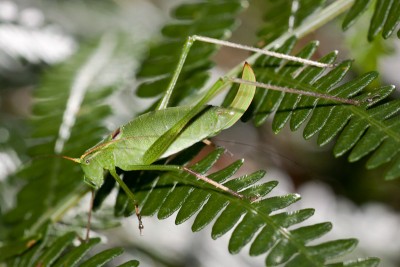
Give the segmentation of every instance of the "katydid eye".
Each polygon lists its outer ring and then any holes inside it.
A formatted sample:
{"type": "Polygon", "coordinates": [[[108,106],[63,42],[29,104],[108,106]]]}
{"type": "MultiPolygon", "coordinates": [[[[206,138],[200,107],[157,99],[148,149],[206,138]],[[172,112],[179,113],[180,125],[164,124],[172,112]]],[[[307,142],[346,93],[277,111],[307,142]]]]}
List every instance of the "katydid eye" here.
{"type": "Polygon", "coordinates": [[[88,160],[87,158],[85,161],[86,164],[89,164],[90,162],[89,158],[88,160]]]}

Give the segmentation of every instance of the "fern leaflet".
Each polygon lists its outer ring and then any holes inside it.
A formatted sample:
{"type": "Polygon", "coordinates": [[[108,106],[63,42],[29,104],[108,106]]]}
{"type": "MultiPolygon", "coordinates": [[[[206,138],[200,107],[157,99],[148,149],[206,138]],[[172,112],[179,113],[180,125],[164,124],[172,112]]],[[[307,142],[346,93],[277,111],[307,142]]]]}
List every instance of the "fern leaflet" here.
{"type": "MultiPolygon", "coordinates": [[[[400,21],[400,2],[395,0],[377,0],[374,9],[374,13],[372,17],[368,34],[368,40],[371,41],[382,31],[382,37],[386,39],[390,37],[396,29],[397,26],[400,21]]],[[[372,4],[372,0],[356,0],[354,4],[347,14],[343,22],[342,28],[345,30],[349,28],[368,8],[372,4]]],[[[397,34],[400,39],[400,30],[398,30],[397,34]]]]}
{"type": "MultiPolygon", "coordinates": [[[[0,248],[1,256],[0,261],[6,260],[7,266],[23,267],[48,266],[60,267],[65,266],[71,267],[76,266],[84,266],[89,267],[98,266],[102,266],[123,253],[123,248],[113,248],[105,250],[89,258],[86,256],[93,247],[100,243],[100,238],[93,238],[76,246],[73,245],[73,241],[77,238],[76,232],[69,232],[57,237],[52,237],[50,232],[55,231],[50,229],[50,223],[43,225],[36,237],[30,237],[23,241],[15,241],[0,248]],[[24,245],[24,250],[15,255],[16,246],[24,245]]],[[[135,260],[131,260],[119,266],[138,266],[139,262],[135,260]]]]}

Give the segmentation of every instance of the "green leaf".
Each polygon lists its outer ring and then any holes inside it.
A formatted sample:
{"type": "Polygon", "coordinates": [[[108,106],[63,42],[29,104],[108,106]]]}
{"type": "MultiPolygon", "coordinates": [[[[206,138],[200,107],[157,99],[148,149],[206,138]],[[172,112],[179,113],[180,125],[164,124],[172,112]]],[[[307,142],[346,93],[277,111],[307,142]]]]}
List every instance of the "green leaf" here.
{"type": "Polygon", "coordinates": [[[17,258],[18,260],[18,266],[33,266],[36,260],[40,257],[41,253],[42,250],[46,247],[48,243],[50,238],[49,234],[51,226],[50,222],[48,220],[41,228],[38,232],[42,237],[42,239],[36,244],[28,251],[27,251],[22,255],[17,258]]]}
{"type": "Polygon", "coordinates": [[[239,252],[245,245],[249,243],[255,234],[265,223],[257,215],[248,213],[238,225],[235,229],[230,240],[229,239],[229,244],[228,248],[230,253],[235,254],[239,252]]]}
{"type": "MultiPolygon", "coordinates": [[[[372,17],[368,34],[368,40],[371,41],[382,31],[382,37],[386,39],[390,37],[396,28],[396,27],[400,21],[400,5],[399,1],[393,0],[377,0],[374,8],[374,12],[372,17]]],[[[349,28],[368,8],[372,2],[372,0],[356,0],[354,4],[347,14],[343,22],[342,28],[345,30],[349,28]]]]}
{"type": "Polygon", "coordinates": [[[129,261],[123,264],[117,266],[120,267],[135,267],[139,266],[139,261],[135,260],[130,260],[132,261],[129,261]]]}
{"type": "Polygon", "coordinates": [[[400,18],[400,2],[398,1],[393,1],[393,3],[391,7],[390,8],[388,16],[385,24],[383,28],[382,35],[385,39],[389,38],[392,34],[396,28],[400,21],[399,16],[400,18]]]}
{"type": "MultiPolygon", "coordinates": [[[[321,129],[327,122],[330,117],[336,106],[322,106],[314,110],[312,115],[304,130],[303,135],[305,139],[309,139],[321,129]]],[[[363,75],[335,89],[331,91],[333,95],[341,97],[349,97],[354,94],[359,92],[368,85],[379,75],[375,72],[371,72],[363,75]]],[[[292,120],[295,120],[297,112],[296,110],[292,120]]]]}
{"type": "MultiPolygon", "coordinates": [[[[364,116],[356,117],[349,122],[343,130],[335,146],[334,151],[335,156],[339,156],[342,155],[349,150],[359,141],[361,136],[368,127],[373,120],[379,121],[385,120],[395,114],[400,110],[400,101],[392,101],[387,103],[368,110],[364,116]]],[[[353,157],[352,160],[358,160],[358,158],[353,157]]],[[[370,149],[368,146],[363,149],[370,149]]]]}
{"type": "Polygon", "coordinates": [[[395,0],[380,0],[376,2],[376,4],[375,11],[371,20],[370,28],[368,34],[368,39],[371,40],[382,30],[387,18],[390,11],[390,7],[391,7],[394,1],[395,0]]]}
{"type": "Polygon", "coordinates": [[[76,247],[63,256],[59,259],[58,260],[54,266],[55,267],[70,267],[77,266],[77,265],[82,258],[89,252],[89,250],[101,241],[100,238],[93,238],[84,243],[83,243],[79,246],[76,247]]]}
{"type": "Polygon", "coordinates": [[[35,235],[37,236],[32,236],[24,239],[8,243],[0,247],[0,262],[1,262],[7,259],[18,255],[23,253],[24,252],[29,249],[40,240],[40,235],[35,235]]]}
{"type": "MultiPolygon", "coordinates": [[[[255,125],[258,126],[262,124],[267,118],[276,108],[279,104],[283,96],[283,93],[275,91],[268,91],[263,89],[259,89],[255,96],[253,101],[254,105],[252,112],[254,116],[255,125]]],[[[254,68],[258,81],[266,83],[270,77],[276,74],[279,70],[279,66],[282,64],[283,60],[278,58],[261,56],[254,64],[254,68]],[[262,67],[263,71],[261,73],[257,70],[262,67]]],[[[276,52],[288,54],[293,48],[295,44],[296,40],[295,38],[290,38],[281,46],[276,51],[276,52]]],[[[282,70],[285,74],[290,71],[294,71],[292,66],[287,70],[282,70]]]]}
{"type": "Polygon", "coordinates": [[[372,2],[372,0],[355,0],[354,4],[351,9],[350,9],[346,15],[342,25],[343,30],[346,30],[352,26],[355,22],[368,8],[372,2]]]}
{"type": "Polygon", "coordinates": [[[326,242],[319,245],[314,246],[310,247],[311,254],[318,255],[318,257],[324,257],[328,259],[329,259],[343,255],[353,250],[356,246],[358,242],[356,239],[347,239],[343,240],[338,240],[326,242]]]}
{"type": "MultiPolygon", "coordinates": [[[[176,217],[175,223],[178,225],[184,222],[194,215],[197,210],[201,207],[203,203],[207,201],[211,194],[206,192],[206,191],[195,188],[189,194],[185,202],[193,205],[183,205],[179,211],[176,217]]],[[[210,175],[209,174],[209,178],[220,183],[224,182],[224,179],[231,176],[238,171],[243,164],[243,160],[238,160],[227,167],[210,175]]]]}
{"type": "Polygon", "coordinates": [[[72,241],[75,239],[76,235],[74,232],[70,232],[60,237],[53,242],[46,251],[46,252],[42,254],[36,262],[35,266],[36,265],[48,266],[54,263],[57,258],[61,255],[65,248],[72,244],[72,241]]]}
{"type": "MultiPolygon", "coordinates": [[[[250,248],[250,255],[255,256],[261,255],[269,250],[275,243],[279,239],[280,234],[276,232],[267,224],[257,236],[252,244],[250,248]]],[[[289,227],[293,225],[297,224],[309,218],[314,214],[314,210],[309,209],[307,210],[300,210],[295,212],[289,213],[282,213],[271,216],[273,224],[281,225],[284,227],[289,227]]]]}
{"type": "MultiPolygon", "coordinates": [[[[182,185],[174,189],[164,200],[164,201],[160,207],[158,213],[158,218],[163,219],[169,217],[173,213],[180,208],[186,199],[190,194],[192,192],[192,188],[187,186],[182,185]]],[[[200,162],[192,166],[191,169],[196,172],[203,174],[207,171],[213,166],[224,151],[224,149],[219,149],[207,155],[207,157],[200,162]]],[[[182,175],[182,179],[194,179],[188,174],[182,175]]]]}
{"type": "Polygon", "coordinates": [[[87,260],[82,263],[81,263],[80,267],[99,267],[103,266],[110,261],[116,257],[122,254],[124,250],[121,248],[112,248],[103,251],[94,256],[87,260]]]}

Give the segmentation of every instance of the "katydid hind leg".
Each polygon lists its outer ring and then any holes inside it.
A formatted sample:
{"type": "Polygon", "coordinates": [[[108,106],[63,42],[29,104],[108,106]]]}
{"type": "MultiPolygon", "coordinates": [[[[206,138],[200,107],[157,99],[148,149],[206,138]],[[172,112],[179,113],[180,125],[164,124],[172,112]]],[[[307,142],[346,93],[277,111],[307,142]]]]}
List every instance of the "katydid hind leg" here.
{"type": "Polygon", "coordinates": [[[131,166],[127,166],[123,169],[126,170],[132,171],[139,170],[147,170],[166,171],[179,172],[183,171],[190,174],[203,181],[207,183],[212,185],[218,189],[240,199],[248,199],[252,202],[256,200],[256,198],[252,197],[248,198],[245,196],[211,179],[206,176],[196,172],[187,167],[183,166],[175,165],[133,165],[131,166]]]}
{"type": "MultiPolygon", "coordinates": [[[[156,109],[158,110],[167,108],[169,101],[171,97],[177,81],[182,70],[187,57],[194,42],[199,41],[206,43],[228,47],[253,52],[294,62],[297,62],[306,65],[313,66],[321,68],[331,68],[335,67],[335,64],[328,64],[316,61],[280,53],[268,50],[258,48],[217,39],[204,36],[194,35],[193,36],[189,36],[184,44],[178,63],[174,71],[170,82],[163,96],[156,109]]],[[[331,96],[324,97],[324,94],[318,94],[318,93],[313,96],[316,97],[320,97],[336,101],[349,104],[358,105],[357,101],[335,97],[332,99],[331,96]]],[[[214,92],[210,93],[208,92],[200,102],[204,100],[209,101],[209,97],[210,98],[218,92],[214,92]]],[[[276,85],[275,87],[263,88],[275,90],[280,90],[276,85]]],[[[293,89],[294,93],[300,93],[303,91],[299,90],[293,89]]],[[[232,82],[236,82],[231,79],[227,79],[232,82]]]]}
{"type": "Polygon", "coordinates": [[[207,183],[212,185],[217,188],[230,194],[236,197],[241,199],[245,199],[245,196],[215,181],[211,179],[206,176],[196,172],[188,168],[183,166],[182,169],[183,170],[188,173],[193,175],[197,178],[207,183]]]}
{"type": "MultiPolygon", "coordinates": [[[[209,139],[205,139],[201,141],[207,146],[215,148],[218,147],[220,147],[211,140],[209,139]]],[[[235,155],[231,152],[231,151],[226,148],[224,148],[224,152],[230,155],[231,157],[235,155]]]]}
{"type": "Polygon", "coordinates": [[[178,63],[173,73],[172,77],[164,94],[161,100],[157,106],[156,110],[164,109],[167,107],[177,81],[187,57],[188,54],[192,46],[195,41],[200,41],[205,43],[209,43],[222,46],[229,47],[241,50],[249,51],[253,52],[283,59],[290,61],[297,62],[306,65],[314,66],[322,68],[330,67],[334,67],[334,65],[319,62],[298,57],[284,54],[240,44],[229,42],[230,41],[221,40],[204,36],[195,35],[189,36],[184,44],[178,63]]]}
{"type": "Polygon", "coordinates": [[[333,101],[345,104],[356,105],[356,106],[361,104],[361,102],[357,100],[345,98],[343,98],[332,95],[310,91],[306,91],[287,87],[283,87],[269,84],[262,83],[255,81],[251,81],[243,79],[231,77],[227,77],[226,80],[227,79],[234,83],[243,84],[247,84],[256,86],[258,88],[262,88],[270,90],[278,91],[286,93],[302,95],[311,97],[324,99],[333,101]]]}
{"type": "Polygon", "coordinates": [[[215,144],[209,139],[205,139],[201,141],[203,142],[203,143],[208,146],[215,146],[215,144]]]}
{"type": "MultiPolygon", "coordinates": [[[[181,54],[170,81],[164,94],[157,106],[155,110],[159,110],[167,108],[177,81],[182,70],[188,54],[194,42],[198,41],[245,50],[263,54],[284,59],[301,63],[307,65],[317,66],[323,68],[328,67],[332,67],[332,65],[288,55],[278,53],[270,51],[233,43],[203,36],[193,35],[194,36],[189,36],[184,44],[181,54]]],[[[148,149],[143,158],[143,161],[149,164],[153,163],[156,160],[163,154],[177,137],[181,131],[194,116],[200,112],[203,105],[207,103],[224,88],[225,82],[218,80],[206,93],[200,101],[194,106],[192,111],[187,114],[175,126],[170,129],[162,136],[148,149]]],[[[243,80],[249,80],[255,83],[255,77],[254,79],[243,77],[243,80]]],[[[243,100],[242,96],[239,100],[243,100]]]]}

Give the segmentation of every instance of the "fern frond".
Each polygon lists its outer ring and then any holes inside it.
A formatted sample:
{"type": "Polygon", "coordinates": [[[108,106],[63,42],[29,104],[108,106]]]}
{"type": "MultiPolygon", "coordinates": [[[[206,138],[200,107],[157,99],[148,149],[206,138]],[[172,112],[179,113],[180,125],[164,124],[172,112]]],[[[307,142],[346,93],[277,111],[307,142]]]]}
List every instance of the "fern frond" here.
{"type": "MultiPolygon", "coordinates": [[[[368,40],[371,41],[382,31],[382,37],[386,39],[390,37],[395,31],[397,26],[400,21],[400,2],[395,0],[377,0],[374,9],[374,13],[372,17],[368,34],[368,40]]],[[[354,4],[348,12],[343,22],[342,27],[345,30],[349,28],[369,7],[372,3],[372,0],[356,0],[354,4]]],[[[398,30],[397,34],[400,39],[400,30],[398,30]]]]}
{"type": "MultiPolygon", "coordinates": [[[[141,97],[152,97],[160,95],[167,87],[172,75],[173,69],[176,65],[182,50],[183,45],[187,37],[193,35],[202,35],[221,39],[225,39],[229,37],[231,32],[236,26],[238,22],[236,18],[239,12],[245,8],[245,2],[241,0],[233,0],[213,1],[209,0],[190,3],[180,5],[173,11],[172,15],[175,21],[167,25],[162,29],[162,33],[165,39],[156,46],[152,47],[149,52],[149,56],[144,61],[136,77],[149,80],[140,85],[137,90],[137,95],[141,97]]],[[[195,43],[191,49],[177,84],[174,92],[178,92],[171,101],[170,106],[176,105],[186,97],[196,94],[196,91],[204,85],[208,78],[207,70],[211,68],[213,64],[209,58],[216,52],[216,47],[212,45],[208,45],[200,43],[195,43]]]]}
{"type": "MultiPolygon", "coordinates": [[[[351,67],[351,61],[344,61],[328,72],[322,69],[313,67],[305,67],[274,58],[261,56],[253,65],[258,80],[264,83],[334,95],[345,98],[353,98],[363,103],[359,106],[335,104],[331,101],[304,96],[260,89],[255,96],[252,109],[246,116],[246,118],[252,117],[256,126],[262,125],[269,115],[275,113],[272,123],[273,130],[277,133],[289,122],[291,130],[295,131],[305,122],[305,126],[303,136],[307,139],[319,133],[318,144],[322,146],[326,144],[337,136],[339,137],[334,149],[335,156],[340,156],[353,149],[349,157],[349,161],[354,162],[375,151],[367,165],[370,170],[386,163],[390,164],[385,179],[392,179],[400,177],[399,164],[396,156],[400,150],[400,136],[397,131],[398,127],[400,104],[397,100],[391,102],[379,104],[394,91],[394,86],[386,86],[366,92],[362,92],[377,76],[376,72],[367,73],[353,80],[340,84],[351,67]]],[[[314,42],[304,47],[296,56],[307,58],[312,56],[318,45],[314,42]]],[[[288,54],[296,42],[294,38],[287,40],[277,51],[288,54]]],[[[330,53],[319,60],[325,63],[333,63],[336,58],[336,53],[330,53]]]]}
{"type": "Polygon", "coordinates": [[[82,174],[79,167],[58,156],[63,155],[76,156],[82,154],[82,140],[89,146],[96,143],[106,131],[101,119],[111,114],[110,108],[100,102],[111,93],[111,89],[97,82],[112,59],[116,60],[119,56],[116,52],[117,39],[109,39],[105,38],[99,45],[87,45],[81,48],[77,54],[65,63],[48,72],[42,82],[41,88],[35,91],[35,98],[33,108],[33,117],[31,121],[31,146],[28,151],[32,159],[17,175],[25,184],[18,194],[16,207],[8,212],[4,217],[5,226],[9,229],[8,234],[10,239],[35,233],[46,220],[59,220],[62,214],[79,200],[89,190],[82,182],[82,174]]]}
{"type": "MultiPolygon", "coordinates": [[[[334,240],[315,245],[308,245],[308,243],[315,240],[329,232],[333,226],[328,222],[294,228],[298,224],[306,220],[313,215],[314,210],[306,209],[290,212],[283,210],[299,200],[300,196],[296,194],[268,197],[269,193],[279,184],[275,181],[258,184],[265,174],[265,171],[258,171],[235,179],[231,179],[243,164],[243,160],[239,160],[207,176],[248,197],[248,199],[240,199],[220,192],[214,188],[186,174],[167,173],[160,176],[156,171],[155,178],[138,188],[137,183],[132,189],[138,202],[142,205],[141,214],[147,216],[156,215],[160,219],[165,219],[177,213],[175,223],[180,224],[195,216],[192,227],[192,231],[199,231],[208,225],[212,224],[212,238],[217,239],[233,229],[228,246],[230,252],[234,254],[239,252],[245,245],[250,244],[250,255],[255,256],[266,254],[266,266],[272,266],[283,264],[287,266],[322,266],[332,260],[351,251],[356,246],[357,241],[353,239],[334,240]],[[249,199],[258,198],[256,202],[251,203],[249,199]]],[[[190,168],[200,173],[208,172],[225,151],[221,148],[215,150],[190,168]]],[[[368,259],[360,260],[353,266],[377,266],[379,259],[368,259]]],[[[140,175],[146,175],[146,180],[150,174],[141,174],[137,172],[127,172],[123,175],[135,174],[130,179],[141,179],[140,175]]],[[[122,190],[119,197],[124,197],[122,190]]],[[[348,263],[341,263],[344,267],[348,263]]]]}
{"type": "MultiPolygon", "coordinates": [[[[97,266],[102,266],[123,253],[123,248],[111,248],[97,253],[89,258],[86,256],[94,247],[100,243],[100,238],[93,238],[81,243],[77,247],[73,243],[77,238],[76,232],[69,232],[57,237],[51,237],[49,229],[49,224],[43,226],[38,236],[32,236],[20,241],[15,241],[0,247],[0,262],[4,262],[9,266],[21,267],[48,266],[60,267],[65,266],[71,267],[76,266],[84,266],[88,267],[97,266]],[[22,249],[19,250],[15,249],[18,247],[22,249]]],[[[131,260],[120,266],[138,266],[139,262],[135,260],[131,260]]]]}

